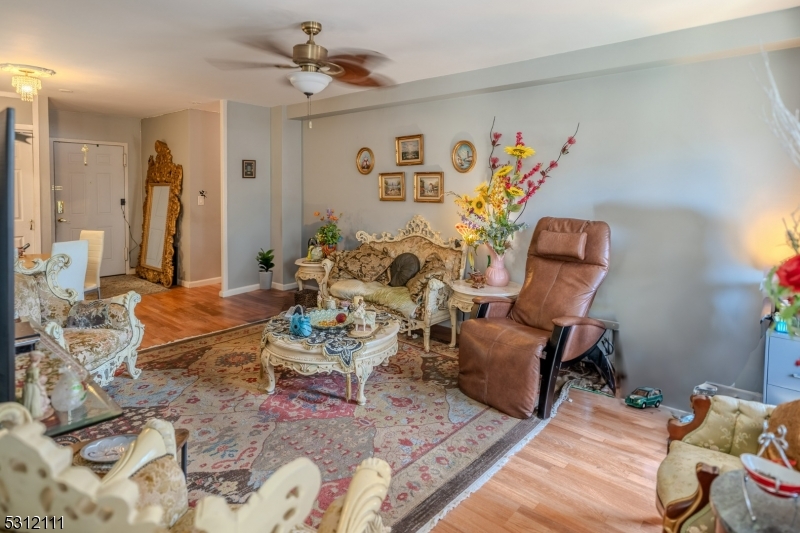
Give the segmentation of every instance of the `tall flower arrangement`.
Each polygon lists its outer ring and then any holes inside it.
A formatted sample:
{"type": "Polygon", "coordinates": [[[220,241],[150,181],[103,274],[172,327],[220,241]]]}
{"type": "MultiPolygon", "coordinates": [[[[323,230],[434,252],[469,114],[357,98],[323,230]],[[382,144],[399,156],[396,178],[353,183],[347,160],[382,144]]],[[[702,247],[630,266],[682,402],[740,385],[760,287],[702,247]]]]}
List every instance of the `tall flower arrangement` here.
{"type": "MultiPolygon", "coordinates": [[[[454,194],[456,206],[459,210],[460,222],[456,227],[467,245],[473,248],[485,243],[499,256],[503,255],[515,233],[525,228],[527,224],[518,222],[529,200],[536,194],[557,167],[562,156],[569,153],[569,148],[575,144],[577,131],[563,144],[558,157],[550,162],[546,167],[540,162],[534,165],[528,171],[523,171],[524,160],[536,154],[535,150],[525,144],[521,132],[517,132],[514,144],[504,147],[504,153],[512,158],[501,165],[500,158],[494,156],[495,150],[500,146],[502,134],[494,131],[494,122],[488,136],[492,148],[489,159],[491,178],[477,187],[474,196],[454,194]]],[[[474,264],[470,256],[470,265],[474,268],[474,264]]]]}

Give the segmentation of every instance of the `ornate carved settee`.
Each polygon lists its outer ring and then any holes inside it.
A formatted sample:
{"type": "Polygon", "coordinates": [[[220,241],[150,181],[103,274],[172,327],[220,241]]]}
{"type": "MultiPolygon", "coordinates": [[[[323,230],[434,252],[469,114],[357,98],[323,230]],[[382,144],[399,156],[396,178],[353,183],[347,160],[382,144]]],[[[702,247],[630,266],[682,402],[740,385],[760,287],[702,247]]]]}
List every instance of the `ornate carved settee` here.
{"type": "Polygon", "coordinates": [[[70,258],[63,254],[58,254],[45,261],[35,260],[33,267],[29,269],[15,261],[15,318],[40,324],[46,333],[87,369],[98,384],[105,387],[111,380],[117,368],[124,362],[130,375],[135,379],[142,372],[136,368],[137,350],[143,338],[144,326],[135,316],[134,308],[141,299],[140,295],[132,291],[120,296],[89,302],[76,302],[76,292],[71,289],[62,289],[58,284],[58,273],[70,265],[70,258]]]}
{"type": "MultiPolygon", "coordinates": [[[[299,458],[280,468],[241,506],[234,510],[221,497],[213,496],[199,501],[195,509],[189,509],[186,481],[176,459],[175,430],[170,423],[155,419],[148,421],[141,433],[113,468],[102,480],[88,468],[72,466],[73,455],[71,447],[61,447],[44,435],[44,425],[31,420],[30,414],[18,403],[0,404],[0,422],[11,428],[0,429],[0,490],[0,508],[10,517],[55,517],[56,523],[48,523],[48,528],[85,533],[275,533],[300,533],[317,531],[303,523],[313,506],[321,484],[319,468],[307,458],[299,458]]],[[[390,482],[390,466],[380,459],[370,458],[361,463],[355,473],[346,494],[336,499],[324,513],[318,531],[322,533],[387,533],[378,512],[387,493],[390,482]]],[[[39,518],[38,529],[45,529],[39,518]]],[[[23,522],[20,529],[28,530],[23,522]]]]}
{"type": "Polygon", "coordinates": [[[358,250],[347,252],[336,252],[323,262],[325,276],[320,285],[322,295],[345,299],[360,295],[368,302],[397,316],[401,321],[401,333],[419,329],[423,330],[425,352],[430,350],[430,326],[449,320],[448,301],[452,293],[449,283],[462,278],[466,260],[465,249],[459,240],[452,238],[444,241],[438,232],[432,230],[429,223],[421,216],[417,215],[395,235],[384,232],[380,235],[358,231],[355,236],[361,244],[358,250]],[[359,278],[359,273],[373,266],[357,264],[359,254],[365,247],[384,252],[392,259],[404,253],[414,253],[422,266],[435,261],[442,266],[438,273],[427,279],[416,276],[409,281],[407,286],[390,287],[389,264],[381,263],[384,269],[374,280],[364,281],[370,278],[359,278]]]}
{"type": "Polygon", "coordinates": [[[739,457],[744,453],[758,453],[758,439],[763,430],[763,423],[772,415],[775,406],[723,396],[712,397],[697,395],[690,398],[695,415],[692,421],[683,424],[676,419],[669,420],[668,427],[670,441],[668,455],[658,468],[656,505],[663,519],[663,532],[668,533],[689,533],[715,530],[715,518],[709,503],[710,485],[719,474],[744,468],[739,457]]]}

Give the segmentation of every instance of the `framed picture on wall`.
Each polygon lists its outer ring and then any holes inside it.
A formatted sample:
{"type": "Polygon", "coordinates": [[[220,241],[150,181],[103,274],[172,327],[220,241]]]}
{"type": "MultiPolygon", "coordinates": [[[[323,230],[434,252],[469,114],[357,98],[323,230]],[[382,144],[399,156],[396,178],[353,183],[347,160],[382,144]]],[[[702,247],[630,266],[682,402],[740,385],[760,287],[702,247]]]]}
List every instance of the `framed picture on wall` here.
{"type": "Polygon", "coordinates": [[[414,173],[414,202],[427,202],[442,203],[444,198],[443,183],[443,172],[427,172],[423,173],[414,173]]]}
{"type": "Polygon", "coordinates": [[[242,160],[242,178],[256,178],[256,160],[242,160]]]}
{"type": "Polygon", "coordinates": [[[359,150],[357,155],[356,162],[358,171],[362,174],[369,174],[373,170],[375,162],[374,155],[371,149],[364,147],[359,150]]]}
{"type": "Polygon", "coordinates": [[[382,201],[405,201],[405,172],[397,172],[395,173],[383,173],[379,174],[379,199],[382,201]]]}
{"type": "Polygon", "coordinates": [[[476,162],[476,151],[474,146],[470,141],[463,140],[456,143],[452,152],[452,162],[455,169],[460,173],[465,173],[471,171],[476,162]]]}
{"type": "Polygon", "coordinates": [[[407,165],[421,165],[424,161],[424,140],[422,134],[408,136],[396,137],[396,164],[400,166],[407,165]]]}

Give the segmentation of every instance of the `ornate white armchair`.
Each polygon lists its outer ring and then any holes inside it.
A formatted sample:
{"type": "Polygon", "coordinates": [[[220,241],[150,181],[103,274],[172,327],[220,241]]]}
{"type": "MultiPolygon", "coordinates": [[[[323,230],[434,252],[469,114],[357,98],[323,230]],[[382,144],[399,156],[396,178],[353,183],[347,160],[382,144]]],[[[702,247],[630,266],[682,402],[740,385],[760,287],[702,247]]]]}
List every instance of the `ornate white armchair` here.
{"type": "Polygon", "coordinates": [[[413,301],[410,291],[401,287],[388,288],[388,275],[378,278],[375,283],[359,285],[345,269],[355,270],[352,264],[341,266],[329,258],[322,262],[325,272],[320,288],[322,295],[348,299],[355,295],[360,295],[368,302],[397,316],[401,322],[401,333],[419,329],[423,330],[424,348],[426,352],[430,350],[430,329],[432,325],[450,320],[448,302],[453,292],[449,283],[463,277],[466,261],[466,248],[455,238],[443,239],[439,232],[432,230],[429,222],[419,215],[415,215],[405,228],[400,228],[395,236],[385,231],[379,235],[358,231],[355,236],[359,242],[385,252],[393,258],[403,253],[412,253],[418,257],[421,266],[434,254],[440,258],[446,272],[444,279],[431,278],[426,281],[419,301],[413,301]]]}
{"type": "Polygon", "coordinates": [[[76,292],[71,289],[62,289],[58,284],[58,272],[70,265],[70,258],[63,254],[58,254],[45,261],[36,260],[30,269],[15,261],[15,317],[42,325],[45,332],[87,369],[98,384],[105,387],[111,380],[117,368],[124,362],[130,375],[135,379],[142,372],[136,368],[137,350],[143,339],[144,325],[135,317],[134,308],[141,300],[141,296],[132,291],[120,296],[88,302],[76,302],[76,292]]]}
{"type": "MultiPolygon", "coordinates": [[[[113,532],[118,533],[232,533],[311,532],[318,531],[303,524],[312,508],[321,484],[320,470],[308,459],[300,458],[280,468],[241,506],[234,510],[220,497],[207,497],[199,502],[194,510],[188,509],[186,482],[175,459],[175,439],[172,424],[152,419],[115,467],[102,480],[86,467],[72,467],[72,448],[59,446],[43,435],[45,426],[31,420],[29,414],[20,404],[0,404],[0,422],[10,422],[11,429],[0,429],[0,510],[7,516],[64,516],[60,529],[85,533],[113,532]]],[[[377,513],[388,491],[391,470],[386,462],[373,458],[365,461],[358,467],[346,494],[333,502],[323,515],[318,533],[389,533],[377,513]]]]}

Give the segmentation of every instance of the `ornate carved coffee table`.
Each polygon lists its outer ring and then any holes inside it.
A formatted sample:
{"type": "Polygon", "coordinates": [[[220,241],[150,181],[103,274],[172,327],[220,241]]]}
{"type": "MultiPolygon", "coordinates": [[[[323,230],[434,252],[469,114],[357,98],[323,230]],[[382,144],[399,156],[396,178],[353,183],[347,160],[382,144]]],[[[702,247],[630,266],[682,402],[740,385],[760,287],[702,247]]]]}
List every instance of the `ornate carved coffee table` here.
{"type": "Polygon", "coordinates": [[[381,323],[380,327],[372,337],[359,339],[342,336],[343,344],[354,343],[344,348],[353,352],[349,367],[345,362],[349,357],[343,358],[327,355],[322,351],[327,349],[325,335],[316,330],[308,339],[289,336],[281,327],[275,328],[268,324],[265,329],[261,345],[261,382],[268,394],[274,394],[276,385],[275,366],[282,366],[304,375],[336,372],[346,375],[346,399],[351,400],[351,374],[355,373],[358,383],[357,403],[363,406],[366,402],[364,387],[375,366],[388,364],[388,359],[398,352],[398,341],[397,336],[400,324],[393,319],[381,323]]]}

